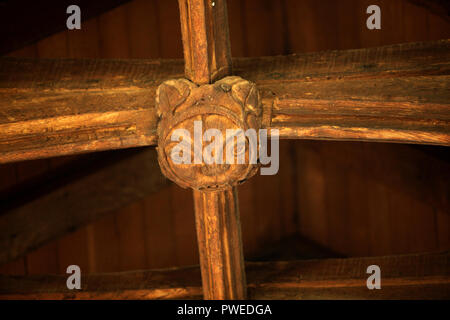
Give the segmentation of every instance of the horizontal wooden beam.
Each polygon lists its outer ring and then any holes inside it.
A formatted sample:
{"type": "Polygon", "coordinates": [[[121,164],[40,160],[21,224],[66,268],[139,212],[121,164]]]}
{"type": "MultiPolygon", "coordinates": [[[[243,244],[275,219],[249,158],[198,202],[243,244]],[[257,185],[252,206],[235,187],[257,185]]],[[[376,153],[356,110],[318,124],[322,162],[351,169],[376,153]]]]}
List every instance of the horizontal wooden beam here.
{"type": "MultiPolygon", "coordinates": [[[[450,295],[450,283],[449,252],[445,253],[435,253],[363,258],[333,259],[275,262],[254,262],[246,264],[248,284],[248,294],[250,299],[448,299],[450,295]],[[367,267],[371,265],[379,265],[381,272],[381,289],[368,290],[367,285],[367,267]]],[[[66,286],[67,275],[40,276],[0,276],[0,299],[200,299],[202,294],[200,270],[198,266],[160,270],[85,275],[81,277],[81,290],[68,290],[66,286]]]]}
{"type": "Polygon", "coordinates": [[[169,76],[183,77],[183,61],[167,61],[72,60],[68,59],[48,60],[1,58],[0,67],[0,163],[78,153],[152,145],[156,143],[156,116],[154,105],[156,86],[169,76]]]}
{"type": "Polygon", "coordinates": [[[444,40],[430,43],[411,43],[375,48],[294,55],[285,57],[270,57],[241,60],[234,68],[235,72],[242,77],[256,82],[263,95],[266,115],[266,127],[279,129],[281,138],[379,141],[426,144],[450,145],[450,58],[450,40],[444,40]]]}
{"type": "Polygon", "coordinates": [[[168,184],[168,180],[163,177],[160,170],[155,149],[145,148],[102,153],[91,156],[77,166],[70,166],[66,171],[62,170],[32,186],[27,186],[27,190],[15,190],[19,196],[0,195],[0,264],[16,259],[47,242],[89,223],[115,210],[123,207],[159,190],[168,184]],[[35,197],[29,197],[34,191],[35,197]]]}
{"type": "MultiPolygon", "coordinates": [[[[233,73],[256,83],[262,94],[265,127],[280,129],[281,138],[384,141],[425,144],[450,145],[450,92],[450,39],[435,42],[403,44],[377,48],[315,53],[275,57],[241,58],[233,60],[233,73]]],[[[165,80],[184,77],[183,60],[40,60],[9,58],[0,58],[0,163],[69,154],[156,144],[156,113],[154,107],[155,92],[158,85],[165,80]]]]}

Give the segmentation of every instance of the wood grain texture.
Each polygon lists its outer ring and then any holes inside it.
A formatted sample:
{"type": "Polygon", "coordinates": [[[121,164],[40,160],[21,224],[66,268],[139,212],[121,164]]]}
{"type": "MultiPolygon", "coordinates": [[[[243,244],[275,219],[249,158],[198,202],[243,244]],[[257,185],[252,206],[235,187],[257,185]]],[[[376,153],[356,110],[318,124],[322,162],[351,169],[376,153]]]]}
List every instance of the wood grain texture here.
{"type": "MultiPolygon", "coordinates": [[[[430,253],[419,255],[408,255],[362,258],[312,260],[281,262],[250,262],[246,264],[248,281],[248,295],[250,299],[420,299],[448,299],[450,295],[449,253],[430,253]],[[369,275],[366,272],[367,267],[375,264],[381,268],[381,290],[367,290],[366,282],[369,275]]],[[[181,299],[196,299],[201,298],[200,271],[197,266],[190,267],[91,275],[82,276],[81,282],[82,290],[68,290],[66,286],[66,276],[0,276],[0,299],[181,299]]]]}
{"type": "Polygon", "coordinates": [[[57,176],[47,181],[46,185],[36,186],[36,189],[47,189],[38,197],[25,201],[19,198],[18,205],[4,209],[0,216],[0,263],[13,260],[38,247],[48,241],[80,227],[114,210],[119,209],[150,194],[159,190],[169,183],[161,174],[157,161],[156,151],[150,149],[144,150],[137,149],[117,154],[108,153],[100,157],[96,162],[92,161],[91,168],[87,165],[78,169],[82,173],[66,172],[59,172],[67,181],[61,185],[61,177],[57,176]],[[49,187],[53,180],[57,182],[53,188],[49,187]]]}
{"type": "MultiPolygon", "coordinates": [[[[367,0],[336,0],[326,1],[304,0],[283,1],[261,0],[227,0],[233,56],[258,56],[377,46],[414,41],[425,41],[449,38],[449,29],[444,20],[422,8],[404,1],[376,0],[382,9],[382,30],[367,30],[365,9],[374,2],[367,0]],[[280,6],[286,7],[287,15],[283,21],[279,19],[280,6]],[[272,37],[281,35],[289,41],[283,42],[272,37]],[[283,24],[289,24],[286,30],[280,28],[283,24]],[[329,17],[331,22],[323,24],[329,17]]],[[[278,186],[285,186],[287,182],[281,175],[290,159],[281,153],[282,144],[290,145],[302,152],[301,145],[305,143],[318,144],[323,142],[302,140],[285,140],[280,142],[280,170],[277,176],[258,176],[239,187],[240,208],[245,256],[249,257],[272,243],[278,234],[283,234],[283,229],[276,231],[277,226],[285,224],[295,229],[295,224],[282,220],[282,214],[288,212],[288,208],[279,207],[278,200],[297,202],[278,186]],[[270,217],[276,215],[280,221],[276,222],[270,217]]],[[[148,269],[179,265],[178,255],[188,256],[187,250],[178,244],[190,242],[196,249],[194,216],[191,192],[172,185],[172,197],[152,194],[146,199],[147,241],[147,251],[151,264],[141,265],[138,269],[148,269]],[[189,239],[184,234],[192,232],[189,239]]],[[[413,249],[427,231],[429,223],[421,230],[419,213],[422,218],[434,213],[431,207],[425,208],[421,205],[409,214],[416,201],[410,206],[411,198],[398,196],[380,182],[367,182],[365,177],[360,176],[360,189],[368,188],[370,196],[370,216],[371,250],[362,255],[388,255],[394,250],[398,253],[413,249]],[[410,243],[408,237],[416,239],[410,243]]],[[[145,28],[141,27],[140,16],[127,16],[126,23],[110,23],[112,29],[127,27],[128,36],[123,46],[129,46],[128,50],[120,49],[116,57],[113,53],[101,52],[115,59],[124,51],[128,51],[132,58],[179,58],[183,57],[177,0],[139,1],[135,0],[120,8],[126,12],[132,4],[141,15],[145,17],[145,28]],[[156,50],[149,52],[145,47],[156,44],[156,50]],[[151,9],[149,5],[155,5],[155,10],[151,9]],[[157,21],[152,25],[154,15],[157,21]]],[[[67,31],[71,58],[107,58],[98,55],[97,42],[123,40],[105,36],[109,31],[91,24],[91,28],[84,22],[80,31],[67,31]],[[72,44],[73,38],[80,40],[72,44]]],[[[95,265],[97,269],[90,269],[80,260],[87,251],[79,237],[73,237],[71,233],[63,238],[65,243],[72,243],[71,247],[58,243],[58,252],[65,252],[65,258],[59,262],[61,267],[76,262],[85,272],[107,272],[108,258],[92,259],[89,264],[95,265]]],[[[439,238],[443,250],[448,248],[449,213],[444,211],[436,212],[436,232],[427,235],[420,248],[429,243],[430,239],[439,238]]],[[[313,165],[318,161],[328,169],[323,176],[326,182],[330,173],[326,150],[336,142],[323,141],[324,145],[310,163],[297,163],[293,173],[316,170],[313,165]]],[[[18,166],[17,170],[8,171],[13,165],[0,166],[0,185],[12,174],[20,173],[20,180],[26,179],[25,173],[31,174],[46,162],[31,161],[27,168],[25,163],[12,164],[18,166]]],[[[333,208],[333,203],[327,204],[327,197],[321,199],[316,194],[317,206],[309,204],[301,214],[319,222],[316,218],[322,214],[329,221],[331,212],[327,210],[320,212],[320,208],[333,208]]],[[[79,233],[87,232],[92,239],[92,229],[96,239],[102,239],[91,256],[97,257],[113,252],[107,248],[118,241],[108,242],[106,237],[99,237],[95,230],[100,223],[94,223],[88,228],[81,228],[79,233]]],[[[343,162],[359,154],[359,149],[354,142],[340,142],[338,148],[343,162]]],[[[391,151],[366,159],[367,167],[381,165],[395,155],[398,144],[390,144],[391,151]]],[[[338,196],[348,194],[342,183],[326,191],[339,194],[332,199],[362,203],[366,199],[346,198],[338,196]]],[[[60,44],[44,39],[49,44],[46,53],[56,53],[51,56],[39,55],[50,59],[60,52],[60,44]]],[[[361,231],[352,223],[347,224],[342,228],[350,238],[361,231]]],[[[361,248],[362,244],[347,240],[346,254],[354,254],[356,247],[361,248]]],[[[405,165],[419,168],[423,161],[405,156],[405,165]]],[[[435,184],[424,193],[438,197],[443,195],[442,190],[434,190],[435,184]]],[[[39,264],[55,264],[43,254],[39,264]]],[[[198,263],[198,254],[190,256],[189,264],[198,263]]],[[[30,55],[32,47],[19,51],[22,56],[30,55]]],[[[368,150],[380,144],[367,143],[368,150]]],[[[317,185],[309,185],[313,196],[317,185]]],[[[350,203],[349,208],[365,208],[350,203]]],[[[52,271],[41,266],[40,270],[47,273],[52,271]]],[[[121,225],[117,222],[118,233],[122,234],[121,225]]],[[[364,215],[364,211],[359,210],[354,213],[364,215]]],[[[302,197],[301,204],[308,201],[302,197]]],[[[427,251],[436,250],[428,246],[427,251]]],[[[128,259],[122,255],[119,260],[128,259]]],[[[408,180],[402,184],[404,189],[408,180]]],[[[303,229],[309,228],[303,224],[303,229]]]]}
{"type": "Polygon", "coordinates": [[[407,0],[410,2],[417,5],[428,9],[431,13],[436,14],[448,21],[450,21],[450,5],[448,1],[444,0],[407,0]]]}
{"type": "Polygon", "coordinates": [[[226,0],[219,0],[215,1],[205,0],[179,0],[180,13],[184,55],[185,61],[185,74],[188,79],[198,84],[203,84],[212,83],[226,76],[231,74],[231,54],[228,25],[227,6],[226,0]]]}
{"type": "MultiPolygon", "coordinates": [[[[2,9],[0,13],[0,37],[2,41],[0,44],[0,54],[3,55],[31,44],[64,30],[67,30],[66,20],[70,15],[66,14],[66,10],[73,2],[66,0],[46,0],[39,3],[27,0],[22,0],[18,1],[4,1],[2,4],[2,9]]],[[[82,30],[86,21],[124,3],[128,2],[128,0],[89,1],[81,0],[76,3],[81,9],[82,30]]]]}
{"type": "Polygon", "coordinates": [[[450,295],[449,253],[431,253],[430,254],[389,256],[365,258],[329,259],[285,262],[259,263],[247,265],[249,296],[254,299],[393,299],[448,299],[450,295]],[[366,282],[369,275],[366,271],[369,265],[379,265],[381,272],[381,290],[368,290],[366,282]]]}
{"type": "Polygon", "coordinates": [[[254,161],[249,161],[252,157],[250,148],[257,148],[256,135],[253,146],[242,134],[242,140],[249,148],[236,141],[241,139],[230,138],[228,130],[246,130],[251,129],[257,133],[261,126],[261,117],[262,111],[258,92],[255,85],[239,77],[231,76],[217,81],[213,84],[207,84],[199,86],[186,79],[169,80],[161,84],[157,89],[156,98],[157,111],[160,116],[158,124],[158,161],[163,174],[181,187],[204,191],[225,189],[241,184],[257,173],[259,166],[255,155],[254,161]],[[201,123],[200,133],[218,129],[223,138],[217,141],[219,150],[214,149],[215,155],[208,164],[205,158],[205,151],[202,145],[197,151],[196,121],[201,123]],[[172,155],[179,150],[174,141],[174,134],[181,131],[188,132],[179,137],[185,140],[194,142],[193,155],[193,163],[182,163],[175,161],[172,155]],[[236,154],[232,160],[228,154],[230,146],[236,154]]]}
{"type": "Polygon", "coordinates": [[[182,73],[182,61],[164,61],[157,60],[143,61],[63,59],[59,60],[2,58],[0,65],[0,163],[69,154],[156,144],[156,116],[154,109],[155,88],[168,74],[176,76],[177,65],[182,73]],[[166,68],[166,72],[160,73],[166,68]]]}
{"type": "MultiPolygon", "coordinates": [[[[164,174],[183,186],[191,186],[194,190],[194,199],[197,234],[203,287],[204,299],[246,299],[245,269],[244,265],[238,202],[236,184],[238,180],[237,176],[251,176],[256,170],[251,171],[252,165],[240,173],[241,165],[230,165],[231,170],[225,170],[223,165],[206,165],[202,159],[202,169],[206,169],[210,172],[195,171],[196,165],[188,168],[189,174],[183,173],[188,180],[187,184],[179,178],[180,172],[176,172],[176,179],[167,173],[177,169],[168,170],[161,160],[166,136],[160,137],[158,143],[158,155],[164,174]],[[208,186],[203,190],[197,190],[200,186],[208,186]],[[223,191],[223,185],[229,185],[223,191]]],[[[185,126],[197,116],[207,126],[221,130],[223,134],[233,123],[232,119],[240,116],[247,103],[247,96],[251,97],[251,84],[238,78],[224,77],[231,75],[232,69],[226,0],[179,0],[181,25],[185,66],[185,77],[192,81],[188,94],[192,92],[194,104],[188,104],[189,109],[178,106],[180,110],[184,110],[184,115],[189,116],[188,121],[182,122],[185,126]],[[242,102],[234,96],[229,102],[224,99],[233,88],[245,97],[242,102]],[[227,106],[226,114],[214,107],[214,104],[227,106]],[[208,112],[201,111],[207,107],[211,118],[208,122],[208,112]],[[193,90],[195,85],[203,85],[197,90],[193,90]],[[217,86],[206,86],[216,81],[217,86]],[[221,120],[217,120],[217,115],[222,115],[221,120]],[[234,100],[239,101],[237,109],[234,100]],[[204,104],[205,99],[210,102],[204,104]],[[196,91],[201,95],[195,95],[196,91]]],[[[178,123],[169,118],[168,124],[163,121],[170,114],[171,106],[164,104],[161,96],[157,96],[158,107],[162,116],[158,126],[159,135],[164,130],[177,128],[178,123]],[[161,110],[165,106],[167,110],[161,110]]],[[[157,92],[163,93],[168,101],[184,101],[173,91],[169,94],[162,85],[157,92]]],[[[249,116],[252,120],[244,119],[244,123],[254,127],[260,113],[255,117],[249,116]]],[[[258,92],[253,90],[257,104],[251,107],[260,109],[258,92]]]]}
{"type": "Polygon", "coordinates": [[[199,247],[204,299],[245,299],[246,295],[246,289],[245,270],[242,247],[241,232],[237,191],[235,187],[222,191],[212,191],[210,192],[194,191],[194,199],[196,218],[197,236],[199,247]]]}
{"type": "Polygon", "coordinates": [[[299,233],[339,253],[350,256],[373,256],[448,250],[448,242],[442,240],[448,237],[446,220],[449,216],[450,210],[448,199],[449,192],[450,166],[448,147],[406,145],[382,143],[314,141],[302,141],[297,140],[294,145],[297,163],[300,168],[309,168],[299,172],[297,193],[299,218],[299,233]]]}
{"type": "MultiPolygon", "coordinates": [[[[413,43],[375,48],[272,57],[234,59],[235,74],[256,83],[262,94],[265,126],[279,129],[281,138],[358,140],[450,145],[449,118],[450,40],[425,43],[413,43]]],[[[0,162],[6,162],[84,152],[156,144],[156,118],[154,103],[156,86],[166,79],[182,77],[183,71],[182,60],[40,60],[1,58],[0,67],[0,162]]]]}
{"type": "Polygon", "coordinates": [[[448,89],[450,85],[450,41],[443,40],[431,43],[413,43],[375,48],[285,56],[238,59],[234,65],[234,70],[237,75],[255,82],[262,94],[263,104],[267,127],[279,129],[281,138],[352,140],[362,140],[450,145],[450,93],[448,89]]]}

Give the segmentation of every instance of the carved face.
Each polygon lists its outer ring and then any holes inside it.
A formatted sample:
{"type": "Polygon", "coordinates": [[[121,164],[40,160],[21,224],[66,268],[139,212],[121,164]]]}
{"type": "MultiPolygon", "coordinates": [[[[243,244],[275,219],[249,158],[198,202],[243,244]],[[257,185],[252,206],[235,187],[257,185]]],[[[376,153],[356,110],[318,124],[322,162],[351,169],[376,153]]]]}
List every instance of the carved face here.
{"type": "Polygon", "coordinates": [[[164,146],[164,152],[167,159],[168,169],[179,179],[184,181],[190,185],[200,189],[207,188],[212,188],[217,189],[229,185],[229,181],[240,181],[246,178],[249,170],[252,170],[253,165],[249,163],[249,142],[247,137],[242,134],[240,144],[234,135],[227,138],[226,130],[241,129],[240,123],[236,123],[225,117],[219,114],[211,113],[192,117],[175,125],[166,137],[166,142],[164,146]],[[181,129],[176,141],[171,141],[172,133],[179,129],[181,129]],[[204,142],[205,132],[208,134],[208,129],[214,129],[214,131],[209,130],[212,133],[204,142]],[[233,156],[233,160],[227,159],[227,148],[232,150],[228,153],[233,156]],[[244,159],[243,164],[237,164],[239,157],[244,159]],[[183,157],[184,162],[189,163],[181,163],[177,160],[183,157]],[[199,132],[200,134],[195,135],[195,131],[199,132]],[[174,156],[179,158],[174,160],[174,156]],[[197,129],[193,129],[196,125],[197,129]]]}
{"type": "MultiPolygon", "coordinates": [[[[234,96],[230,85],[225,86],[221,83],[192,88],[185,80],[180,80],[179,86],[174,89],[170,89],[173,94],[179,92],[179,97],[161,98],[157,102],[161,108],[161,100],[166,101],[173,100],[177,101],[165,111],[163,105],[161,122],[159,124],[159,146],[158,151],[160,165],[166,176],[181,186],[205,190],[216,190],[239,184],[255,173],[258,167],[254,160],[250,163],[250,152],[257,152],[256,132],[250,139],[244,133],[249,128],[258,129],[258,118],[256,113],[249,109],[234,96]],[[253,150],[249,151],[252,145],[253,150]],[[188,95],[185,90],[189,90],[188,95]],[[233,135],[232,130],[236,130],[233,135]]],[[[160,89],[158,95],[168,93],[162,93],[160,89]]],[[[232,77],[235,83],[237,77],[232,77]]],[[[256,90],[252,93],[257,95],[256,90]]]]}

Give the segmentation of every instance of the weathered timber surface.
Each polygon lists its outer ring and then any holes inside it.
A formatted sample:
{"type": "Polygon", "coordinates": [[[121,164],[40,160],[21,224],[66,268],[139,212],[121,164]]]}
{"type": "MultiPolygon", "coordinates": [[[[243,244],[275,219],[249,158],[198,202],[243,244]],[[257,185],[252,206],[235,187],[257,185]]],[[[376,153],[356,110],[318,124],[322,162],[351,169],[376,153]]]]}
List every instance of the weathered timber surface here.
{"type": "MultiPolygon", "coordinates": [[[[233,60],[233,73],[255,83],[263,96],[264,126],[279,129],[282,138],[380,141],[427,144],[450,145],[450,39],[425,43],[413,43],[366,49],[324,52],[275,57],[241,58],[233,60]]],[[[156,118],[154,98],[157,86],[167,79],[182,78],[184,73],[183,60],[43,60],[0,58],[0,163],[74,153],[156,144],[156,118]]]]}
{"type": "Polygon", "coordinates": [[[226,0],[218,0],[214,1],[206,0],[179,0],[180,13],[184,55],[185,59],[185,73],[187,78],[198,84],[203,84],[212,83],[226,76],[231,74],[232,65],[226,0]]]}
{"type": "Polygon", "coordinates": [[[247,266],[249,296],[254,299],[446,299],[450,298],[450,282],[449,253],[441,253],[360,258],[312,260],[292,262],[255,263],[247,266]],[[379,265],[381,272],[381,290],[368,290],[367,285],[367,279],[370,275],[366,272],[369,265],[379,265]]]}
{"type": "Polygon", "coordinates": [[[200,262],[202,275],[203,291],[205,299],[244,299],[246,296],[246,288],[245,269],[243,255],[237,189],[238,188],[234,187],[226,190],[207,192],[194,190],[194,199],[196,218],[197,237],[199,245],[200,262]]]}
{"type": "Polygon", "coordinates": [[[353,140],[360,140],[450,145],[450,64],[450,40],[443,40],[431,43],[413,43],[374,48],[343,51],[335,51],[278,57],[269,57],[237,60],[234,66],[235,73],[244,78],[254,81],[262,92],[265,112],[266,126],[279,129],[282,138],[353,140]]]}
{"type": "MultiPolygon", "coordinates": [[[[450,281],[449,252],[434,253],[364,258],[330,259],[278,262],[246,262],[248,285],[248,298],[253,299],[450,299],[450,281]],[[381,290],[369,290],[366,285],[368,274],[366,273],[367,267],[375,264],[381,268],[381,290]]],[[[68,290],[66,286],[67,277],[63,275],[41,276],[0,276],[0,299],[200,299],[202,293],[199,266],[160,270],[84,275],[81,279],[81,290],[68,290]]]]}
{"type": "Polygon", "coordinates": [[[16,203],[7,204],[12,199],[3,199],[0,209],[0,264],[13,260],[38,247],[48,241],[80,227],[114,210],[118,209],[168,185],[168,180],[163,177],[158,166],[156,151],[148,148],[122,151],[110,152],[103,155],[99,154],[96,161],[92,161],[92,168],[88,165],[78,169],[79,173],[71,172],[62,172],[53,179],[57,184],[51,188],[52,179],[44,186],[35,187],[49,189],[33,199],[17,199],[16,203]],[[61,184],[61,180],[67,179],[65,183],[61,184]]]}
{"type": "Polygon", "coordinates": [[[82,275],[82,290],[68,290],[66,284],[67,277],[63,275],[45,275],[20,277],[0,275],[0,299],[97,299],[119,300],[132,299],[202,299],[202,293],[200,271],[197,265],[194,267],[187,267],[146,271],[131,271],[117,273],[82,275]]]}
{"type": "MultiPolygon", "coordinates": [[[[233,164],[224,164],[227,153],[225,143],[232,143],[233,150],[240,149],[239,143],[234,140],[230,141],[222,140],[220,147],[223,153],[216,151],[216,157],[220,159],[221,164],[202,162],[204,149],[193,148],[194,163],[196,158],[200,159],[198,165],[190,166],[173,160],[172,156],[173,152],[178,152],[177,147],[172,138],[176,130],[186,130],[190,133],[182,138],[187,141],[196,136],[195,121],[202,121],[202,130],[205,132],[209,130],[219,130],[223,137],[227,136],[226,130],[238,130],[242,128],[251,128],[256,132],[260,129],[262,110],[258,92],[255,85],[239,77],[231,76],[217,81],[213,84],[207,84],[199,86],[185,79],[171,80],[165,82],[158,87],[156,100],[158,113],[161,115],[158,124],[158,160],[163,174],[177,184],[185,188],[189,187],[196,190],[207,191],[211,190],[228,189],[244,182],[255,174],[259,168],[255,157],[253,163],[238,164],[233,161],[233,164]]],[[[248,147],[246,150],[240,151],[238,157],[244,159],[250,159],[251,155],[248,147]]]]}
{"type": "MultiPolygon", "coordinates": [[[[252,123],[255,128],[259,113],[252,116],[260,105],[254,105],[255,100],[259,104],[258,94],[253,85],[237,77],[225,77],[231,75],[232,66],[226,0],[211,1],[207,0],[179,0],[181,29],[183,38],[183,47],[185,62],[185,76],[192,81],[187,92],[194,97],[186,106],[182,103],[186,97],[181,98],[174,93],[170,95],[164,90],[164,83],[158,90],[157,104],[162,117],[158,127],[158,133],[170,131],[180,125],[176,120],[177,116],[187,118],[182,123],[182,128],[193,124],[193,119],[201,119],[206,127],[219,128],[223,134],[226,129],[252,123]],[[169,102],[177,99],[177,108],[184,111],[175,112],[174,105],[164,103],[164,94],[169,102]],[[242,115],[245,109],[250,115],[236,124],[233,120],[242,115]],[[252,110],[244,108],[250,103],[252,110]],[[201,86],[196,91],[195,85],[201,86]],[[214,86],[207,84],[215,82],[214,86]]],[[[225,166],[203,163],[200,170],[195,166],[186,167],[181,164],[181,171],[174,166],[168,171],[168,163],[164,161],[165,137],[159,137],[158,146],[160,165],[166,175],[182,186],[191,186],[194,190],[195,215],[203,288],[203,298],[208,299],[246,299],[245,265],[244,265],[238,202],[236,185],[239,181],[239,176],[245,179],[257,170],[242,170],[240,165],[225,166]],[[187,181],[180,180],[180,174],[185,177],[187,181]],[[212,191],[199,190],[203,186],[212,191]],[[167,174],[173,170],[175,174],[167,174]],[[224,181],[227,187],[223,189],[224,181]]],[[[183,87],[178,80],[176,88],[183,87]]]]}
{"type": "Polygon", "coordinates": [[[48,60],[1,58],[0,69],[0,162],[7,162],[94,151],[151,145],[156,143],[156,115],[154,111],[154,103],[156,87],[169,76],[182,77],[182,61],[100,60],[72,60],[68,59],[48,60]]]}

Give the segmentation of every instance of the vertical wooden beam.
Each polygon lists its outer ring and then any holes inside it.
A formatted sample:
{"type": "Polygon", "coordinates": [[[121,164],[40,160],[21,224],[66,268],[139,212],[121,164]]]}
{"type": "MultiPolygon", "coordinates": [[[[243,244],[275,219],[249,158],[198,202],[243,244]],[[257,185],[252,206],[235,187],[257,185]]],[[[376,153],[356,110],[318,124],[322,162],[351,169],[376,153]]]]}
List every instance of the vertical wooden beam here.
{"type": "Polygon", "coordinates": [[[179,0],[181,25],[185,62],[185,74],[188,79],[198,84],[205,84],[214,82],[230,74],[232,66],[226,0],[179,0]]]}
{"type": "Polygon", "coordinates": [[[194,191],[194,198],[196,217],[197,237],[199,246],[204,297],[207,299],[241,299],[245,298],[246,286],[242,249],[237,190],[235,187],[222,191],[214,191],[208,192],[194,191]]]}
{"type": "MultiPolygon", "coordinates": [[[[204,295],[204,299],[245,299],[246,295],[245,269],[243,255],[237,193],[236,187],[231,187],[225,190],[205,192],[194,190],[194,195],[197,233],[204,295]]],[[[228,22],[226,0],[179,0],[182,33],[185,61],[185,76],[193,82],[200,85],[215,82],[223,77],[231,74],[232,69],[228,22]]]]}

